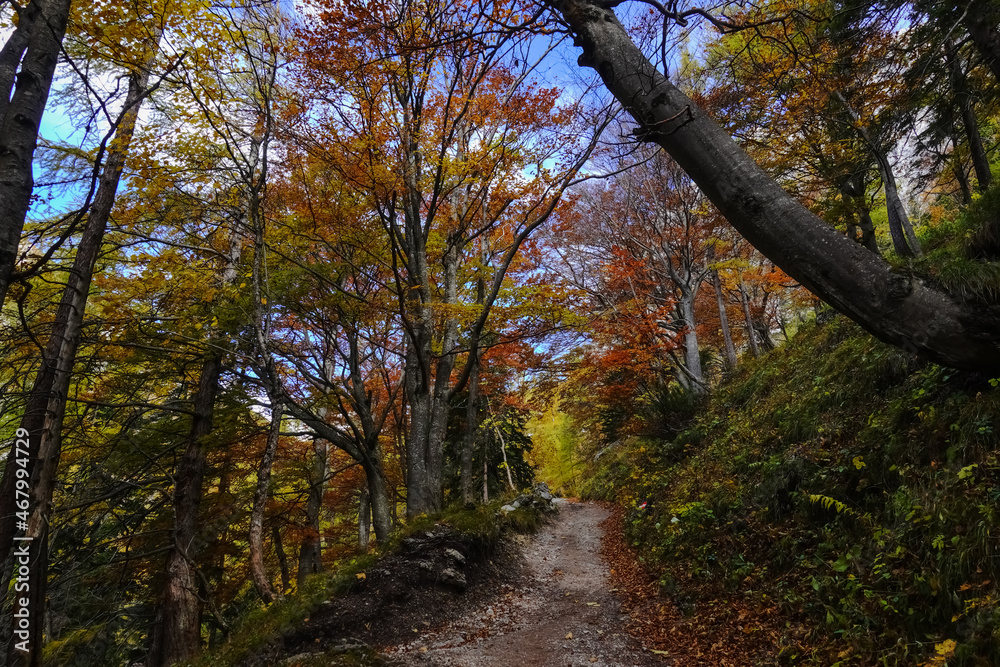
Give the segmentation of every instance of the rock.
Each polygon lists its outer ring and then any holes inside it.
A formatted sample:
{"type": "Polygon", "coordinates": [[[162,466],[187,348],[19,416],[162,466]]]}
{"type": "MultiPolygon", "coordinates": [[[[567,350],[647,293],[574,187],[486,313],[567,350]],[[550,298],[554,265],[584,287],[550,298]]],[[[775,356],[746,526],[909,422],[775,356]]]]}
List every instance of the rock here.
{"type": "Polygon", "coordinates": [[[545,482],[540,482],[535,485],[533,490],[533,494],[537,496],[543,500],[551,502],[553,498],[549,488],[545,482]]]}
{"type": "Polygon", "coordinates": [[[441,573],[440,579],[443,584],[464,592],[467,586],[467,581],[464,575],[454,568],[445,568],[441,573]]]}
{"type": "Polygon", "coordinates": [[[444,555],[449,558],[456,563],[460,565],[464,565],[466,561],[465,555],[454,549],[447,549],[444,551],[444,555]]]}
{"type": "Polygon", "coordinates": [[[370,647],[362,641],[352,638],[342,638],[335,641],[326,652],[329,653],[345,653],[353,651],[366,651],[370,650],[370,647]]]}
{"type": "Polygon", "coordinates": [[[504,505],[500,508],[502,512],[507,513],[515,511],[517,509],[515,506],[511,505],[507,504],[509,505],[504,505]]]}
{"type": "Polygon", "coordinates": [[[322,653],[312,652],[305,652],[290,657],[281,662],[281,665],[291,666],[310,660],[310,659],[319,657],[323,655],[322,653]]]}

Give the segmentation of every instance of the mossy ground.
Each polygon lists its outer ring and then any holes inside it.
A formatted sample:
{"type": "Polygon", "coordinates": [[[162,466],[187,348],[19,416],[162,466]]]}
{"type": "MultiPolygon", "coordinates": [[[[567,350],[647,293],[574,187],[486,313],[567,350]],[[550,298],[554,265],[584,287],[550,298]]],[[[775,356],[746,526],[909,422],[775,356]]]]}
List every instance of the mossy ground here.
{"type": "Polygon", "coordinates": [[[627,509],[628,536],[659,578],[663,594],[695,613],[734,596],[781,614],[787,628],[776,644],[774,664],[855,665],[917,665],[938,656],[952,665],[1000,664],[1000,546],[998,431],[1000,392],[986,375],[945,370],[879,342],[839,316],[825,325],[808,324],[783,347],[762,358],[748,362],[716,391],[705,412],[686,430],[667,442],[634,438],[610,447],[592,465],[585,494],[618,502],[627,509]]]}

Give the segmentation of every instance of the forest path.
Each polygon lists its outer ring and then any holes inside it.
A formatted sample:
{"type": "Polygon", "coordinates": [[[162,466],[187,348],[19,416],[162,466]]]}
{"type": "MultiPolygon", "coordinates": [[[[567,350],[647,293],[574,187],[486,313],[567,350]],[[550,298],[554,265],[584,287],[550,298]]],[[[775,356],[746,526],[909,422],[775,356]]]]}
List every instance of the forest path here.
{"type": "Polygon", "coordinates": [[[503,594],[444,627],[417,635],[414,640],[384,653],[392,663],[401,667],[513,667],[517,666],[574,667],[644,667],[670,663],[645,651],[624,629],[626,619],[609,583],[608,567],[601,557],[602,522],[611,515],[609,511],[595,504],[559,502],[560,511],[525,547],[526,575],[520,586],[503,594]]]}

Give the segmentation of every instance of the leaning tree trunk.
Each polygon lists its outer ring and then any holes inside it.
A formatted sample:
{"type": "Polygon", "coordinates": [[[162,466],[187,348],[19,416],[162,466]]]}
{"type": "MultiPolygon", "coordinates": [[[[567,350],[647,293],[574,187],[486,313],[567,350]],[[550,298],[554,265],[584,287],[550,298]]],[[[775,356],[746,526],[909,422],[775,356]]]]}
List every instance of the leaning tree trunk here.
{"type": "MultiPolygon", "coordinates": [[[[31,472],[31,508],[26,535],[32,538],[32,547],[38,551],[32,561],[30,578],[33,609],[43,609],[47,580],[47,532],[61,451],[62,425],[72,372],[80,340],[92,279],[138,117],[139,109],[148,84],[149,72],[156,50],[155,45],[142,71],[133,73],[116,133],[110,145],[93,200],[42,357],[41,368],[37,375],[20,425],[29,435],[29,459],[33,462],[31,472]]],[[[15,530],[13,506],[16,469],[11,458],[5,468],[0,491],[0,562],[5,561],[13,547],[15,530]]],[[[29,653],[15,652],[13,664],[39,665],[42,645],[41,623],[34,623],[29,653]]]]}
{"type": "Polygon", "coordinates": [[[211,433],[215,402],[221,371],[221,358],[212,350],[204,359],[193,407],[194,414],[186,447],[175,469],[173,503],[174,523],[172,544],[165,563],[163,588],[158,605],[151,638],[147,667],[168,667],[174,663],[189,659],[198,653],[201,647],[201,604],[195,559],[197,552],[198,511],[202,494],[202,484],[205,468],[205,438],[211,433]]]}
{"type": "Polygon", "coordinates": [[[851,119],[859,135],[863,139],[877,163],[885,194],[889,229],[895,251],[902,257],[918,257],[922,255],[920,245],[914,234],[909,218],[898,192],[895,176],[887,155],[873,139],[863,125],[859,114],[840,91],[834,91],[833,95],[842,105],[851,119]]]}
{"type": "Polygon", "coordinates": [[[885,194],[889,229],[895,251],[902,257],[918,257],[922,255],[921,247],[915,236],[905,208],[899,195],[893,170],[887,156],[877,148],[872,145],[871,149],[877,161],[885,194]]]}
{"type": "Polygon", "coordinates": [[[608,88],[638,122],[641,139],[658,143],[679,163],[733,226],[763,254],[795,280],[879,338],[947,366],[992,372],[1000,369],[1000,308],[970,305],[916,277],[894,271],[891,266],[842,234],[806,209],[775,182],[714,121],[664,77],[637,48],[610,8],[585,0],[550,0],[546,3],[560,12],[584,50],[579,64],[596,69],[608,88]]]}
{"type": "Polygon", "coordinates": [[[950,73],[952,89],[961,114],[972,161],[977,178],[979,191],[984,191],[990,186],[992,179],[989,161],[983,143],[976,116],[973,107],[973,99],[966,76],[959,59],[957,49],[953,41],[949,39],[946,44],[945,54],[950,73]]]}
{"type": "Polygon", "coordinates": [[[46,105],[69,16],[71,0],[34,0],[19,11],[24,28],[19,25],[0,52],[0,121],[0,305],[8,290],[18,252],[19,242],[34,186],[32,169],[40,122],[46,105]]]}

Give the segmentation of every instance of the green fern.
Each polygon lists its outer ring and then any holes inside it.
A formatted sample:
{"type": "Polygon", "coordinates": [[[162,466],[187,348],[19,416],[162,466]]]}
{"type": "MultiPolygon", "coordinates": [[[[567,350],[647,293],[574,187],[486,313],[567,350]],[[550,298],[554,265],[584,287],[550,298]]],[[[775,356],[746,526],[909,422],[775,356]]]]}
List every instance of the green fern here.
{"type": "Polygon", "coordinates": [[[839,514],[844,514],[860,521],[868,525],[873,525],[873,519],[870,514],[865,513],[861,513],[849,507],[844,503],[832,497],[820,494],[806,494],[807,499],[814,504],[818,504],[828,510],[833,509],[839,514]]]}

